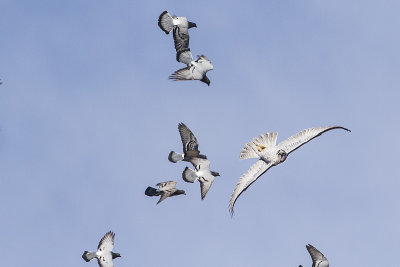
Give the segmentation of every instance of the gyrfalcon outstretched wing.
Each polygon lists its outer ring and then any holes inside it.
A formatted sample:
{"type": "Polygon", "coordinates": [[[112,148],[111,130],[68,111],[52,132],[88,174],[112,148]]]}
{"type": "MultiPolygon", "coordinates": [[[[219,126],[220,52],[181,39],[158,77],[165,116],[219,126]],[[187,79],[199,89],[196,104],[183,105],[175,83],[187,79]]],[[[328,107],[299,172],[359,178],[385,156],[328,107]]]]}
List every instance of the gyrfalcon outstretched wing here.
{"type": "Polygon", "coordinates": [[[289,138],[279,143],[278,146],[279,149],[282,149],[288,154],[294,151],[303,145],[307,143],[313,139],[328,131],[335,129],[342,129],[350,132],[350,130],[346,128],[339,126],[330,126],[326,127],[321,127],[305,129],[297,134],[292,136],[289,138]]]}
{"type": "Polygon", "coordinates": [[[266,162],[262,160],[258,160],[256,163],[251,166],[247,172],[242,175],[231,197],[231,199],[229,205],[229,209],[231,213],[232,216],[234,212],[234,206],[236,201],[241,194],[254,182],[263,174],[270,168],[273,166],[272,163],[266,163],[266,162]]]}
{"type": "Polygon", "coordinates": [[[183,152],[185,153],[188,151],[198,151],[198,147],[199,145],[197,139],[189,128],[183,123],[179,123],[178,128],[183,146],[183,152]]]}
{"type": "Polygon", "coordinates": [[[312,246],[313,245],[308,244],[306,247],[312,259],[313,263],[312,267],[329,267],[329,263],[327,259],[319,250],[312,246]]]}

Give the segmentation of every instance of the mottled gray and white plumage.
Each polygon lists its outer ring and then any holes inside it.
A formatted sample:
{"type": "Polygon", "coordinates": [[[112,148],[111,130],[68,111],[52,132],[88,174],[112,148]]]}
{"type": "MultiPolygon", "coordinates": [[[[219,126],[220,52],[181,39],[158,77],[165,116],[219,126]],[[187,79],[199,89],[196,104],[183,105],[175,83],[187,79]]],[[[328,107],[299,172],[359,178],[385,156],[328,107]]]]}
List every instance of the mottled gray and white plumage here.
{"type": "Polygon", "coordinates": [[[229,205],[229,210],[233,216],[234,205],[239,196],[254,182],[264,173],[270,168],[284,162],[289,154],[308,142],[326,132],[335,129],[342,129],[347,131],[351,131],[341,126],[329,126],[327,127],[310,128],[300,132],[276,145],[278,133],[266,133],[254,138],[251,142],[246,143],[240,154],[240,159],[259,158],[257,162],[251,166],[249,170],[241,176],[239,181],[231,197],[229,205]]]}
{"type": "Polygon", "coordinates": [[[98,263],[100,267],[113,267],[114,265],[112,260],[118,257],[121,257],[119,253],[116,253],[112,252],[112,251],[114,247],[114,239],[115,235],[113,232],[109,231],[110,232],[106,233],[100,241],[96,252],[91,252],[85,251],[82,256],[83,259],[87,262],[95,258],[97,258],[98,263]]]}
{"type": "Polygon", "coordinates": [[[313,264],[312,267],[329,267],[329,263],[327,258],[318,250],[314,247],[312,245],[308,244],[306,247],[312,259],[313,264]]]}
{"type": "Polygon", "coordinates": [[[173,30],[174,45],[177,53],[182,50],[189,48],[189,33],[188,29],[198,26],[195,23],[188,21],[186,17],[178,17],[174,15],[172,17],[166,10],[159,16],[158,23],[159,27],[167,34],[168,34],[173,30]]]}
{"type": "Polygon", "coordinates": [[[156,186],[160,187],[157,189],[149,186],[145,191],[145,195],[150,196],[161,196],[158,202],[156,203],[158,204],[164,200],[168,197],[174,196],[182,194],[186,194],[184,190],[179,190],[175,188],[177,182],[175,181],[169,181],[165,182],[162,182],[157,184],[156,186]]]}
{"type": "Polygon", "coordinates": [[[206,74],[206,73],[214,68],[210,60],[203,55],[199,56],[196,60],[194,60],[189,47],[189,38],[190,40],[188,29],[193,27],[197,27],[195,23],[190,22],[184,17],[171,16],[166,10],[159,16],[158,25],[168,35],[172,29],[173,30],[174,44],[176,52],[176,60],[188,66],[178,70],[171,74],[169,78],[174,81],[199,80],[205,83],[209,86],[210,85],[210,81],[206,74]]]}
{"type": "Polygon", "coordinates": [[[193,157],[188,160],[193,164],[194,170],[189,169],[191,168],[186,167],[182,174],[182,177],[185,182],[194,183],[197,179],[200,183],[201,193],[201,199],[204,199],[212,184],[216,176],[220,176],[218,172],[210,171],[210,162],[207,158],[193,157]]]}
{"type": "Polygon", "coordinates": [[[210,85],[210,81],[206,74],[208,71],[213,70],[213,66],[210,60],[206,56],[202,55],[195,60],[191,59],[191,53],[189,56],[190,51],[183,51],[187,54],[184,56],[177,55],[179,61],[183,63],[189,65],[186,67],[178,70],[171,74],[169,78],[174,81],[197,80],[199,80],[205,83],[209,86],[210,85]]]}

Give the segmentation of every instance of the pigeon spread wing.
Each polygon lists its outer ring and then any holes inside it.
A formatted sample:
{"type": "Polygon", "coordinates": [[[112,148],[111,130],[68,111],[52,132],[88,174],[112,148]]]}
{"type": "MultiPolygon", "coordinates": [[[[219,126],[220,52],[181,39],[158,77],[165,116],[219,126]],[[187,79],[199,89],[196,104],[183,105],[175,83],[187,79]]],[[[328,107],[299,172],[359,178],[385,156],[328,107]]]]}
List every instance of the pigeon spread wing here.
{"type": "Polygon", "coordinates": [[[165,190],[164,189],[161,193],[161,196],[158,202],[156,203],[158,204],[167,198],[175,193],[176,189],[177,188],[169,188],[165,190]]]}
{"type": "Polygon", "coordinates": [[[191,131],[184,123],[180,123],[178,126],[179,133],[180,133],[181,139],[183,146],[183,150],[185,154],[188,151],[198,151],[198,147],[199,145],[197,139],[191,131]]]}
{"type": "Polygon", "coordinates": [[[181,51],[181,50],[189,48],[189,38],[188,27],[176,26],[173,29],[173,35],[174,43],[176,51],[177,52],[181,51]]]}
{"type": "Polygon", "coordinates": [[[254,182],[273,165],[270,163],[267,164],[266,162],[262,160],[258,160],[255,164],[254,163],[246,173],[242,175],[231,197],[230,203],[229,205],[229,209],[232,215],[233,215],[235,202],[240,195],[254,182]]]}
{"type": "Polygon", "coordinates": [[[278,144],[279,149],[283,149],[288,154],[292,152],[313,139],[328,131],[335,129],[342,129],[350,132],[350,130],[340,126],[330,126],[326,127],[311,128],[304,130],[293,136],[285,140],[278,144]]]}
{"type": "Polygon", "coordinates": [[[114,238],[115,234],[114,233],[110,231],[111,232],[106,233],[100,241],[98,247],[98,251],[112,251],[112,250],[114,246],[114,238]]]}
{"type": "Polygon", "coordinates": [[[312,259],[313,263],[313,267],[317,267],[315,266],[322,267],[328,267],[329,265],[327,258],[318,250],[314,247],[312,245],[308,244],[306,247],[312,259]]]}
{"type": "Polygon", "coordinates": [[[200,72],[200,69],[195,67],[196,66],[188,66],[188,67],[180,69],[176,71],[172,74],[169,77],[170,80],[176,81],[195,80],[199,80],[203,79],[203,74],[204,73],[200,72]]]}
{"type": "Polygon", "coordinates": [[[199,179],[200,183],[201,193],[201,199],[203,200],[210,189],[212,185],[215,178],[211,173],[204,175],[199,179]]]}

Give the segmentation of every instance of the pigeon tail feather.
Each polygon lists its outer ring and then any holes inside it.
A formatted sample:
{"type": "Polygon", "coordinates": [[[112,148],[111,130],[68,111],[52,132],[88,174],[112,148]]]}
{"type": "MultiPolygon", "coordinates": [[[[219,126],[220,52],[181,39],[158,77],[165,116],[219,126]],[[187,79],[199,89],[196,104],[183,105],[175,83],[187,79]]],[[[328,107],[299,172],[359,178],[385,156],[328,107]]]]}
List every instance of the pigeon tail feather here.
{"type": "Polygon", "coordinates": [[[173,19],[170,14],[166,11],[165,11],[159,16],[158,23],[159,27],[167,34],[169,34],[173,28],[174,27],[173,20],[173,19]]]}
{"type": "Polygon", "coordinates": [[[171,151],[168,157],[168,160],[171,162],[176,163],[183,160],[184,159],[184,155],[179,153],[177,153],[173,151],[171,151]]]}
{"type": "Polygon", "coordinates": [[[194,171],[187,167],[186,167],[182,174],[182,177],[185,182],[194,183],[198,178],[198,177],[194,171]]]}
{"type": "Polygon", "coordinates": [[[82,256],[82,257],[86,262],[90,262],[89,261],[96,257],[96,253],[95,252],[91,252],[85,251],[82,256]]]}
{"type": "Polygon", "coordinates": [[[160,192],[156,189],[149,186],[145,191],[145,195],[150,196],[156,196],[160,195],[160,192]]]}

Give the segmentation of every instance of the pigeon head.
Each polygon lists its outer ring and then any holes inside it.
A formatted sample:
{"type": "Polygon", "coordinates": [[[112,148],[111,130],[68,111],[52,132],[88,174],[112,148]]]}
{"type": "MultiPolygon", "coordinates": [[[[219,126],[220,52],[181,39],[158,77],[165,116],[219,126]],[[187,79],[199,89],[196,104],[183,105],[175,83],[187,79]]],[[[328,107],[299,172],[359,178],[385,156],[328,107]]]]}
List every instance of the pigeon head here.
{"type": "Polygon", "coordinates": [[[214,176],[219,176],[221,175],[217,172],[213,171],[211,171],[211,174],[214,176]]]}
{"type": "Polygon", "coordinates": [[[196,27],[197,29],[197,27],[196,23],[190,22],[188,22],[188,26],[190,26],[187,28],[191,28],[196,27]]]}
{"type": "Polygon", "coordinates": [[[122,256],[118,253],[116,253],[112,252],[112,259],[114,259],[120,257],[122,256]]]}
{"type": "Polygon", "coordinates": [[[286,160],[287,156],[287,154],[284,150],[280,149],[281,150],[278,150],[277,154],[280,160],[280,163],[284,162],[286,160]]]}

